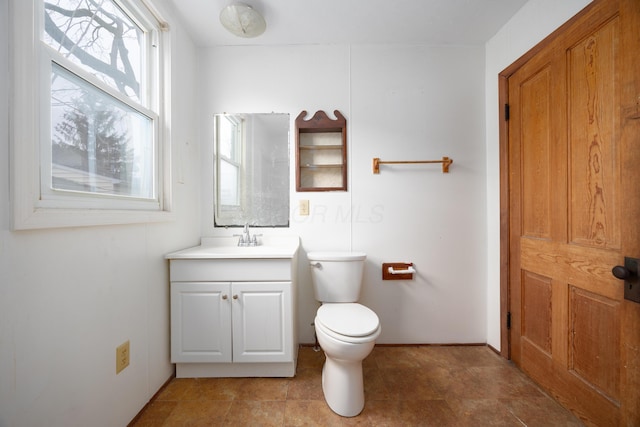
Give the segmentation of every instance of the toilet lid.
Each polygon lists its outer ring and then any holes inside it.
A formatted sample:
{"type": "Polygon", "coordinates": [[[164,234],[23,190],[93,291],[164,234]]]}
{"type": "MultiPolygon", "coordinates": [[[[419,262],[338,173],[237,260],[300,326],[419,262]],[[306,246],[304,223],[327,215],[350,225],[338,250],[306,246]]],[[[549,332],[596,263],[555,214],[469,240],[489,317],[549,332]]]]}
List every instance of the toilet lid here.
{"type": "Polygon", "coordinates": [[[346,336],[359,337],[370,335],[379,328],[379,320],[376,314],[370,309],[358,303],[331,303],[320,306],[316,314],[316,319],[321,322],[324,327],[338,334],[346,336]]]}

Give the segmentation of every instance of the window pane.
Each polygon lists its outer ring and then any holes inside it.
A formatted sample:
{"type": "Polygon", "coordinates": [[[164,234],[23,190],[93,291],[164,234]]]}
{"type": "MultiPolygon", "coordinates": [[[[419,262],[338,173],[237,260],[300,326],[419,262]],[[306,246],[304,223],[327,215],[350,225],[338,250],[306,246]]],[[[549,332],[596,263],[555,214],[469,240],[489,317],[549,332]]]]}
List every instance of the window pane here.
{"type": "Polygon", "coordinates": [[[220,200],[220,204],[226,206],[240,206],[238,189],[239,185],[239,167],[226,161],[222,160],[220,162],[220,183],[219,188],[220,200]]]}
{"type": "Polygon", "coordinates": [[[51,175],[53,189],[76,191],[154,199],[155,154],[153,144],[153,120],[132,109],[62,68],[53,64],[51,91],[52,154],[51,175]]]}
{"type": "Polygon", "coordinates": [[[236,119],[229,116],[226,116],[218,118],[219,127],[218,146],[220,155],[232,161],[239,162],[240,150],[239,144],[240,144],[241,119],[236,120],[236,119]]]}
{"type": "Polygon", "coordinates": [[[43,41],[71,61],[85,69],[125,95],[140,103],[141,70],[143,63],[144,32],[110,0],[51,0],[44,2],[45,31],[43,35],[43,41]]]}

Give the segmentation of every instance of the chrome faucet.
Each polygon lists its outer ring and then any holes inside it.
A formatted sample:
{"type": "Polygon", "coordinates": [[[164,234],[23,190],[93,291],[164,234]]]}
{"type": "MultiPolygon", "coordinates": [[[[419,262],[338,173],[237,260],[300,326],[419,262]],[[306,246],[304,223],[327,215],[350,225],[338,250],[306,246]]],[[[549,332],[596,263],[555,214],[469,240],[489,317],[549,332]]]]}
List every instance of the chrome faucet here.
{"type": "Polygon", "coordinates": [[[242,235],[242,240],[247,244],[249,244],[251,242],[251,238],[250,231],[248,223],[245,223],[242,235]]]}
{"type": "Polygon", "coordinates": [[[257,238],[258,234],[251,235],[248,223],[245,223],[242,234],[234,236],[239,236],[238,246],[258,246],[258,242],[257,238]]]}

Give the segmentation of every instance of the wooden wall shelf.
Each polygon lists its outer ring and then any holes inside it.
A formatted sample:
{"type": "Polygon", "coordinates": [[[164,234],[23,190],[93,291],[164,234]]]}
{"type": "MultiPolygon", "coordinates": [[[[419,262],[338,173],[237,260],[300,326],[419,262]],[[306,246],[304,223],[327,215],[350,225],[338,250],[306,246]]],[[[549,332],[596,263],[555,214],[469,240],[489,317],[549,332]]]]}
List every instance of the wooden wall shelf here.
{"type": "Polygon", "coordinates": [[[303,110],[295,120],[296,131],[296,191],[302,192],[307,191],[347,191],[347,161],[346,138],[346,119],[339,111],[334,110],[335,120],[328,117],[324,111],[317,111],[310,120],[305,120],[307,112],[303,110]]]}

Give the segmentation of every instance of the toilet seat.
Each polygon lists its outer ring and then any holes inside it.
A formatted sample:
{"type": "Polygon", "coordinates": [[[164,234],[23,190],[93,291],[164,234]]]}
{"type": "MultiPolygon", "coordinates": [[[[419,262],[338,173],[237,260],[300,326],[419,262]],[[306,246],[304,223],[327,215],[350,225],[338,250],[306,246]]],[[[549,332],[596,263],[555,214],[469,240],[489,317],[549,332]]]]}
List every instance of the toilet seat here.
{"type": "Polygon", "coordinates": [[[353,343],[368,342],[374,340],[380,333],[380,324],[376,313],[367,307],[357,303],[330,303],[321,305],[316,314],[315,324],[321,330],[328,335],[338,340],[353,343]]]}

